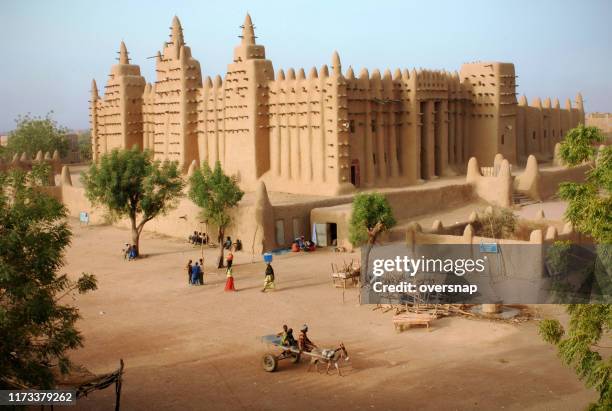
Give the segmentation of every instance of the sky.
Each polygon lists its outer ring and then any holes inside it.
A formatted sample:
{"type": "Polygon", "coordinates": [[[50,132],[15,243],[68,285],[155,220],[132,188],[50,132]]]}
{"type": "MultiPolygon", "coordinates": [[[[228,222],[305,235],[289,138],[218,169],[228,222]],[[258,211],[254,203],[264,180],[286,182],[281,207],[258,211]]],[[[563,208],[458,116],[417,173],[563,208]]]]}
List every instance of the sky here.
{"type": "Polygon", "coordinates": [[[0,39],[0,132],[12,130],[16,116],[23,114],[44,115],[51,111],[59,124],[74,129],[88,129],[88,103],[91,79],[95,78],[102,90],[111,66],[116,63],[120,41],[125,41],[133,63],[139,64],[147,82],[153,82],[155,73],[154,56],[168,38],[172,17],[180,17],[186,41],[201,64],[204,75],[224,74],[247,11],[251,14],[259,44],[263,44],[276,69],[330,65],[333,50],[339,51],[344,71],[351,64],[357,73],[361,68],[417,68],[459,70],[462,63],[473,61],[501,61],[514,63],[518,77],[518,92],[529,97],[559,97],[562,105],[566,98],[574,99],[579,90],[584,96],[586,111],[612,112],[612,0],[597,0],[429,1],[335,1],[331,0],[283,1],[174,1],[2,0],[0,4],[0,39]]]}

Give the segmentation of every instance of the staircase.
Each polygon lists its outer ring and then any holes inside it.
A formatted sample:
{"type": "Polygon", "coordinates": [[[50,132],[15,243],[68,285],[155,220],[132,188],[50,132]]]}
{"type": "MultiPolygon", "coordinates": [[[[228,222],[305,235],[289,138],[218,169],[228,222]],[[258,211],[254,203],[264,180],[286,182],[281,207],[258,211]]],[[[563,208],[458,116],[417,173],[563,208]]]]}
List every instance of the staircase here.
{"type": "Polygon", "coordinates": [[[522,193],[517,192],[513,190],[512,198],[513,196],[513,204],[521,206],[523,206],[536,203],[538,202],[534,200],[522,193]]]}

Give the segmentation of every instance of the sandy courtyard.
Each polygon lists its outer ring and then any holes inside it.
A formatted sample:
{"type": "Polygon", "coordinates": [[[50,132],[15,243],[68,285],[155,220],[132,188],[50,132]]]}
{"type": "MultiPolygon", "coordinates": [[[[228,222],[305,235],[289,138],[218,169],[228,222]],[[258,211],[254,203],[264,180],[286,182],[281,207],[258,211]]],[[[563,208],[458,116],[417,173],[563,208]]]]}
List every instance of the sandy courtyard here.
{"type": "MultiPolygon", "coordinates": [[[[97,373],[113,371],[122,357],[126,365],[121,410],[496,410],[581,410],[596,394],[584,388],[572,371],[560,365],[554,347],[545,344],[538,335],[536,322],[513,324],[458,318],[440,319],[430,329],[411,329],[397,335],[391,323],[391,312],[383,313],[358,305],[356,290],[347,291],[344,305],[341,291],[332,287],[329,277],[330,263],[348,261],[356,255],[319,251],[308,254],[287,254],[274,260],[278,291],[260,293],[263,279],[263,263],[250,264],[251,256],[244,252],[236,253],[234,274],[238,293],[223,292],[225,277],[211,268],[216,250],[206,250],[205,287],[188,287],[184,267],[188,259],[199,257],[199,250],[180,240],[145,234],[140,246],[147,257],[134,262],[124,261],[120,250],[130,235],[127,231],[112,227],[86,227],[73,220],[74,241],[67,254],[66,272],[75,275],[83,271],[95,274],[99,281],[99,290],[75,299],[84,318],[77,324],[85,337],[85,347],[73,353],[72,358],[97,373]],[[305,322],[310,326],[310,338],[320,345],[332,347],[343,341],[352,357],[343,377],[306,372],[306,361],[296,365],[283,361],[275,373],[264,372],[259,361],[268,348],[258,340],[260,336],[280,331],[283,322],[296,329],[305,322]]],[[[72,410],[108,410],[113,408],[114,392],[112,387],[82,400],[72,410]]],[[[544,314],[555,315],[561,311],[556,307],[543,307],[544,314]]]]}

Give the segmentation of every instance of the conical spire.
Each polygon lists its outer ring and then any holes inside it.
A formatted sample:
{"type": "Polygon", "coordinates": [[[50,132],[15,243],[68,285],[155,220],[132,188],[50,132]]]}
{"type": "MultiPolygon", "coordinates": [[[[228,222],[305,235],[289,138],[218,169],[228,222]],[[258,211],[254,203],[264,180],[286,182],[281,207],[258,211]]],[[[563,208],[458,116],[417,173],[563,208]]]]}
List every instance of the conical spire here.
{"type": "Polygon", "coordinates": [[[184,44],[184,40],[182,27],[179,18],[175,15],[172,21],[171,34],[171,39],[174,44],[178,47],[182,46],[184,44]]]}
{"type": "Polygon", "coordinates": [[[97,85],[95,79],[92,79],[91,91],[91,95],[92,101],[98,99],[99,97],[97,85]]]}
{"type": "Polygon", "coordinates": [[[129,64],[129,60],[128,53],[125,43],[122,41],[121,40],[119,55],[119,63],[122,64],[129,64]]]}
{"type": "Polygon", "coordinates": [[[349,67],[345,76],[347,79],[351,80],[355,79],[355,75],[352,66],[349,66],[349,67]]]}
{"type": "Polygon", "coordinates": [[[254,26],[250,16],[247,12],[244,23],[241,27],[242,29],[242,33],[241,37],[242,39],[241,43],[244,45],[255,45],[255,41],[254,26]]]}
{"type": "Polygon", "coordinates": [[[341,63],[339,55],[337,51],[334,51],[333,55],[332,56],[332,67],[334,75],[340,76],[341,74],[341,63]]]}
{"type": "Polygon", "coordinates": [[[401,80],[402,74],[400,69],[398,68],[397,67],[394,71],[393,76],[393,80],[397,80],[395,81],[401,80]]]}

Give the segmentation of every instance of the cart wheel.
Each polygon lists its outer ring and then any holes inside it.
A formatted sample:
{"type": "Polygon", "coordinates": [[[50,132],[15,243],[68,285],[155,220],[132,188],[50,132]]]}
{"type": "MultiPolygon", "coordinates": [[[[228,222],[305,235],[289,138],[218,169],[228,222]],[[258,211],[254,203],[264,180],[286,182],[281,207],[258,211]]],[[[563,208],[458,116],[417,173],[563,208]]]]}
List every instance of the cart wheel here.
{"type": "Polygon", "coordinates": [[[278,364],[277,357],[272,354],[268,353],[264,355],[262,359],[262,363],[264,370],[268,372],[272,372],[276,370],[278,364]]]}
{"type": "Polygon", "coordinates": [[[291,362],[295,364],[300,362],[301,356],[301,354],[300,353],[294,354],[296,353],[292,353],[291,358],[291,362]]]}

